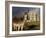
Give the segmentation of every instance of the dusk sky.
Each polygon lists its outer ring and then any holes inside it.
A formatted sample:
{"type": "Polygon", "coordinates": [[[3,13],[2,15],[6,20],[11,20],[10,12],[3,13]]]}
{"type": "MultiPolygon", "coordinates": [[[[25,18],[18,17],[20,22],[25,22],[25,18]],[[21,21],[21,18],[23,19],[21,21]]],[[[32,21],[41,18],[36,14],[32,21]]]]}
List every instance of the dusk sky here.
{"type": "Polygon", "coordinates": [[[12,16],[14,17],[15,16],[20,17],[24,15],[24,12],[28,12],[28,9],[30,11],[34,10],[35,11],[39,14],[40,11],[39,8],[35,8],[27,7],[12,7],[12,16]]]}

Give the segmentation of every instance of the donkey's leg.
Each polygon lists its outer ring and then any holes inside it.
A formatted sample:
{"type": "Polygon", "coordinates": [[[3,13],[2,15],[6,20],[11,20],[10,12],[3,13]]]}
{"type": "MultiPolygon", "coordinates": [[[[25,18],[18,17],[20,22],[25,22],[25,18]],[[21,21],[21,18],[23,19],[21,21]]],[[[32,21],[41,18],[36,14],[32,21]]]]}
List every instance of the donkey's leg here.
{"type": "Polygon", "coordinates": [[[17,26],[15,27],[16,29],[17,32],[17,26]]]}
{"type": "Polygon", "coordinates": [[[18,32],[20,30],[20,26],[18,24],[18,32]]]}
{"type": "Polygon", "coordinates": [[[23,25],[21,25],[21,32],[23,29],[23,25]]]}

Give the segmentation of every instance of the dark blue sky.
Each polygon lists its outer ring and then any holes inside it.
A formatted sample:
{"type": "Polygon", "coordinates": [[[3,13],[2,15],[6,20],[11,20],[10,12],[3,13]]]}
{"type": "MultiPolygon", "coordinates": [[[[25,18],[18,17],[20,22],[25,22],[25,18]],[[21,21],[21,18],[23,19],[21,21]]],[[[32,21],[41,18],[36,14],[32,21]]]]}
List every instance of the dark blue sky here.
{"type": "Polygon", "coordinates": [[[23,16],[24,12],[28,12],[28,10],[31,11],[33,10],[39,13],[39,8],[35,8],[27,7],[12,7],[12,15],[13,17],[16,16],[18,17],[23,16]]]}

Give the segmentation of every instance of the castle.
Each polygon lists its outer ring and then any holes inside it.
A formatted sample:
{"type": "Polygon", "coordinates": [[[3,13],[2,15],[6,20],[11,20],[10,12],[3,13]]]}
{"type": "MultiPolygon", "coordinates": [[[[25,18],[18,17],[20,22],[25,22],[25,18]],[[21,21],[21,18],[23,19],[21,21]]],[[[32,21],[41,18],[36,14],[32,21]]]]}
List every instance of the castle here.
{"type": "Polygon", "coordinates": [[[40,21],[40,16],[34,11],[28,11],[28,13],[25,12],[24,18],[27,22],[36,21],[40,21]]]}

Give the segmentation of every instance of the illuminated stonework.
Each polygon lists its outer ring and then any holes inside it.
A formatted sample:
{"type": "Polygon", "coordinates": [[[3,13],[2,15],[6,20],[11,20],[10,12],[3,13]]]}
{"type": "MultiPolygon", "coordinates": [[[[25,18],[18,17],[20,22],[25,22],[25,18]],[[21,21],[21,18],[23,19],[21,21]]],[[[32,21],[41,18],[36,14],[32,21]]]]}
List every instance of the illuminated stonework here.
{"type": "Polygon", "coordinates": [[[28,11],[30,12],[25,15],[24,16],[24,20],[30,21],[30,22],[33,21],[40,21],[40,17],[38,15],[35,11],[28,11]],[[27,20],[27,15],[29,19],[30,20],[27,20]]]}

